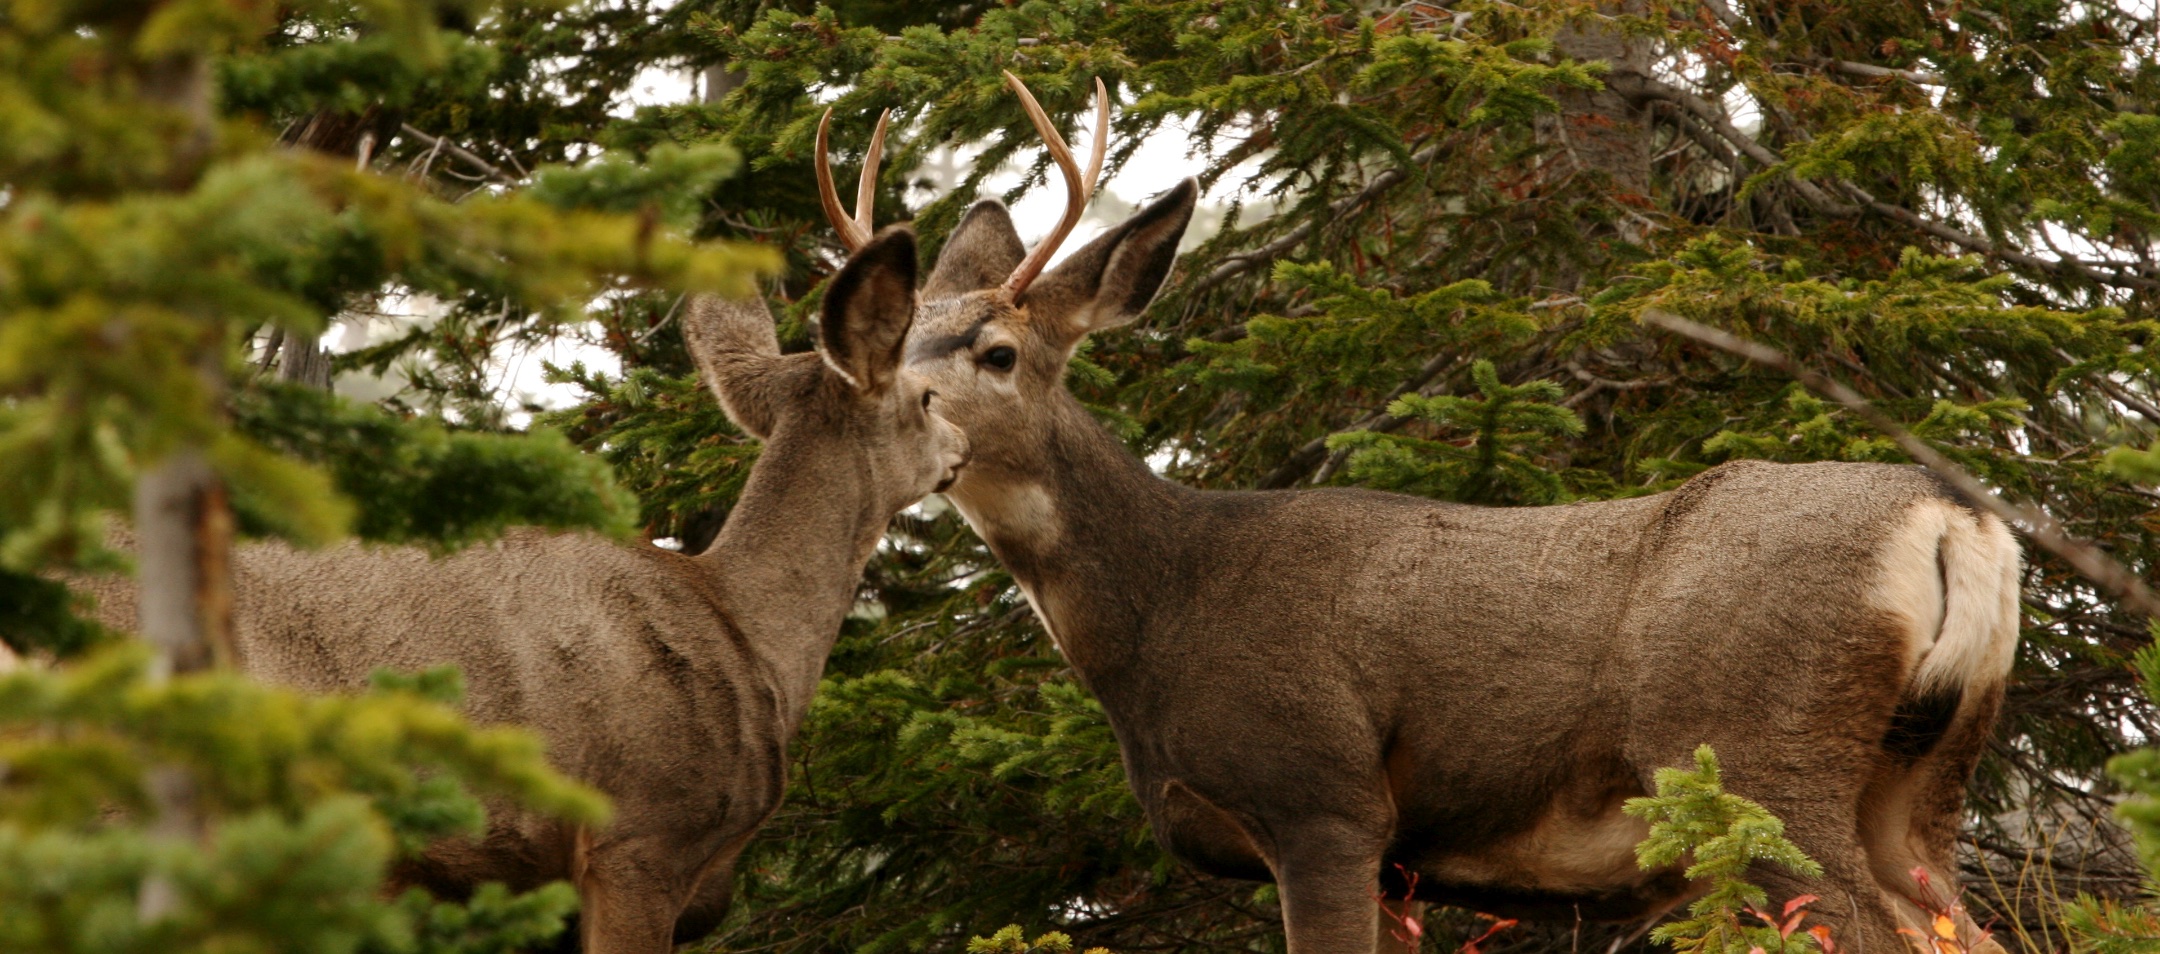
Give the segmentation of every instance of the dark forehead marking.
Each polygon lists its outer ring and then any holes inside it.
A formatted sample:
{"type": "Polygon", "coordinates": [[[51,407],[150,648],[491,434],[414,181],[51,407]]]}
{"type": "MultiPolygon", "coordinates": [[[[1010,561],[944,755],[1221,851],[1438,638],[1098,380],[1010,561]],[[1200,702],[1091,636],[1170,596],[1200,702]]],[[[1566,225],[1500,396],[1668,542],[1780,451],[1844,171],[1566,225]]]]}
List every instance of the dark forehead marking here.
{"type": "Polygon", "coordinates": [[[942,335],[916,342],[910,347],[907,361],[926,361],[944,357],[956,352],[972,348],[985,325],[990,321],[992,317],[984,317],[962,333],[942,335]]]}

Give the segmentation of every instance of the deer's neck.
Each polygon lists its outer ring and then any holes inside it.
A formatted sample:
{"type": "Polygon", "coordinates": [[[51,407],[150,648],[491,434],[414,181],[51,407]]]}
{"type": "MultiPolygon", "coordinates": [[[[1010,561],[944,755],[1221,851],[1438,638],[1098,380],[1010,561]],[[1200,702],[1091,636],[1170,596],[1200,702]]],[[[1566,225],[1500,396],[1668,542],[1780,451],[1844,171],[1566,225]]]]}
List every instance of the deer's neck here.
{"type": "Polygon", "coordinates": [[[791,720],[802,717],[842,624],[855,603],[862,570],[889,522],[890,511],[875,493],[876,474],[867,452],[858,443],[844,439],[813,441],[791,439],[784,426],[774,433],[752,469],[742,493],[710,548],[700,557],[718,583],[729,619],[742,633],[749,650],[775,678],[791,720]]]}
{"type": "Polygon", "coordinates": [[[1158,477],[1068,395],[1060,394],[1040,443],[1005,467],[983,467],[983,473],[963,476],[951,498],[1018,582],[1069,662],[1091,679],[1123,667],[1136,648],[1144,608],[1157,602],[1161,588],[1174,584],[1196,492],[1158,477]]]}

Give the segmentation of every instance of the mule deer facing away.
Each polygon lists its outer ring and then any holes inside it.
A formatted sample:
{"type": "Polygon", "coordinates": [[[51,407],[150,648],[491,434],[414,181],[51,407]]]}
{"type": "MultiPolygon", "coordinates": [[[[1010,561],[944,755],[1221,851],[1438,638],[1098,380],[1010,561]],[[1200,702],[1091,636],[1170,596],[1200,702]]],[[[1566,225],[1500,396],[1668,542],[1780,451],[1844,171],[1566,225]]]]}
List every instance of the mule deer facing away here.
{"type": "Polygon", "coordinates": [[[1486,509],[1355,489],[1203,493],[1160,479],[1091,418],[1061,384],[1069,357],[1085,335],[1135,319],[1165,280],[1197,196],[1189,179],[1046,272],[1041,267],[1082,209],[1093,184],[1016,81],[1063,174],[1071,202],[1053,238],[1027,253],[1003,205],[984,200],[967,211],[927,280],[908,350],[909,366],[929,376],[977,451],[948,496],[1017,580],[1056,644],[1105,709],[1147,819],[1168,850],[1206,872],[1278,883],[1291,952],[1311,954],[1375,949],[1375,887],[1401,892],[1395,865],[1419,876],[1420,898],[1530,916],[1642,919],[1685,901],[1692,888],[1676,870],[1639,871],[1632,850],[1647,828],[1620,807],[1703,742],[1716,746],[1730,790],[1767,805],[1825,871],[1818,880],[1764,868],[1754,875],[1778,899],[1813,893],[1844,950],[1901,951],[1898,923],[1919,921],[1916,865],[1951,885],[1963,786],[1989,733],[2015,649],[2019,550],[2001,522],[1966,506],[1920,469],[1884,465],[1728,463],[1659,496],[1557,507],[1486,509]]]}
{"type": "MultiPolygon", "coordinates": [[[[659,954],[716,926],[725,907],[734,859],[781,799],[788,745],[805,713],[843,618],[855,602],[861,570],[894,513],[950,482],[968,454],[960,432],[934,412],[932,394],[900,368],[900,347],[912,316],[917,252],[911,234],[898,230],[867,242],[830,284],[824,303],[821,354],[780,355],[770,314],[762,305],[699,299],[685,311],[684,329],[702,374],[736,423],[766,444],[713,546],[694,557],[582,535],[525,532],[439,560],[417,549],[349,546],[313,554],[270,543],[244,547],[235,562],[240,666],[262,678],[315,690],[357,688],[378,667],[407,670],[454,662],[466,673],[470,713],[481,721],[523,723],[545,735],[553,764],[612,796],[617,819],[603,830],[584,831],[513,813],[495,815],[483,840],[440,844],[398,877],[452,895],[488,880],[523,887],[568,878],[581,893],[581,943],[586,954],[659,954]]],[[[135,609],[131,582],[107,579],[92,585],[108,623],[127,626],[135,609]]]]}

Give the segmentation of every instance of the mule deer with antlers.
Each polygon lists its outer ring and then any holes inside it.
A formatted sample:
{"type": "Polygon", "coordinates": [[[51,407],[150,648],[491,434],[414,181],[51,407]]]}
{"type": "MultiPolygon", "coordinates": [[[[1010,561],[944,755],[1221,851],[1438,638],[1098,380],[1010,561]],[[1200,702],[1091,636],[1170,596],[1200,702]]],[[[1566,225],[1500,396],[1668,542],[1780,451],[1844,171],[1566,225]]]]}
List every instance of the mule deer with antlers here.
{"type": "MultiPolygon", "coordinates": [[[[901,346],[914,313],[917,247],[905,229],[871,237],[864,203],[861,232],[846,235],[854,255],[827,287],[817,354],[780,354],[771,316],[763,305],[697,298],[684,313],[684,331],[701,373],[737,425],[765,442],[740,497],[710,549],[695,557],[588,536],[527,531],[439,560],[418,549],[348,546],[315,554],[266,543],[243,548],[235,563],[240,667],[269,680],[321,691],[357,688],[379,667],[407,671],[450,662],[463,668],[474,718],[532,726],[545,737],[555,766],[604,790],[615,802],[615,821],[589,832],[514,813],[497,813],[483,839],[442,844],[399,873],[399,880],[458,895],[487,880],[522,888],[568,878],[581,896],[580,937],[586,954],[657,954],[712,930],[725,910],[734,859],[782,798],[788,746],[806,711],[843,618],[855,604],[861,571],[894,513],[951,482],[967,456],[965,437],[938,414],[932,393],[901,367],[901,346]]],[[[108,623],[126,626],[134,611],[131,583],[107,579],[92,585],[108,623]]]]}
{"type": "Polygon", "coordinates": [[[1754,875],[1776,898],[1815,893],[1846,950],[1899,951],[1898,924],[1921,919],[1916,866],[1951,884],[1963,787],[1989,734],[2015,651],[2019,551],[2005,528],[1914,467],[1729,462],[1659,496],[1565,506],[1493,510],[1355,489],[1202,493],[1159,478],[1091,417],[1062,385],[1068,360],[1085,335],[1133,321],[1164,282],[1197,197],[1188,179],[1051,269],[1044,266],[1083,212],[1102,153],[1107,103],[1098,105],[1094,157],[1084,172],[1032,96],[1007,76],[1048,145],[1069,193],[1066,214],[1041,245],[1025,250],[1003,205],[984,200],[967,211],[927,279],[909,345],[908,366],[930,377],[977,453],[948,496],[1014,577],[1064,656],[1104,707],[1148,822],[1169,851],[1208,873],[1277,882],[1291,952],[1371,951],[1378,942],[1374,890],[1402,892],[1398,871],[1416,874],[1423,899],[1531,916],[1643,919],[1685,901],[1693,889],[1677,870],[1640,871],[1632,851],[1647,829],[1620,808],[1703,742],[1717,748],[1730,790],[1768,806],[1824,871],[1819,879],[1764,868],[1754,875]]]}

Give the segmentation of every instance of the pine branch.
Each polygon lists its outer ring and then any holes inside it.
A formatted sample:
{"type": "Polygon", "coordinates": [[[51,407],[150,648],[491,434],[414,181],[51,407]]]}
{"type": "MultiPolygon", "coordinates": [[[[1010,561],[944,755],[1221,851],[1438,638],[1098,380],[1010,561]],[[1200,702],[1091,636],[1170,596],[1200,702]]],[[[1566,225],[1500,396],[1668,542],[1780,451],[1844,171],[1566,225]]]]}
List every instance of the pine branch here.
{"type": "Polygon", "coordinates": [[[1571,358],[1564,363],[1571,375],[1588,386],[1558,403],[1561,407],[1574,408],[1596,395],[1606,391],[1625,392],[1672,384],[1672,377],[1643,378],[1628,380],[1610,379],[1598,376],[1585,369],[1579,361],[1571,358]]]}
{"type": "Polygon", "coordinates": [[[2160,289],[2160,279],[2129,273],[2136,266],[2114,263],[2098,263],[2067,257],[2057,260],[2050,260],[2006,248],[1948,225],[1927,219],[1905,208],[1881,201],[1857,185],[1840,182],[1840,187],[1875,212],[1977,253],[2052,274],[2075,273],[2098,283],[2140,290],[2160,289]]]}
{"type": "MultiPolygon", "coordinates": [[[[1825,214],[1849,218],[1866,209],[1973,252],[2047,274],[2080,277],[2105,285],[2142,291],[2160,289],[2160,278],[2146,273],[2146,269],[2125,263],[2094,262],[2068,257],[2054,261],[2018,251],[1878,199],[1858,185],[1833,179],[1832,188],[1858,201],[1853,203],[1836,199],[1814,182],[1795,177],[1788,180],[1810,206],[1825,214]]],[[[1748,158],[1768,169],[1783,162],[1777,153],[1738,130],[1712,104],[1698,96],[1658,80],[1634,73],[1615,73],[1606,80],[1614,90],[1631,99],[1664,101],[1678,106],[1748,158]]]]}
{"type": "Polygon", "coordinates": [[[1705,345],[1787,373],[1810,389],[1852,410],[1877,431],[1889,437],[1913,459],[1945,479],[1974,505],[1988,510],[2135,611],[2152,618],[2160,618],[2160,603],[2144,582],[2089,541],[2072,536],[2044,509],[2016,504],[2002,498],[1961,467],[1873,406],[1868,400],[1840,382],[1803,367],[1782,351],[1654,308],[1643,311],[1642,321],[1705,345]]]}
{"type": "MultiPolygon", "coordinates": [[[[2154,424],[2160,424],[2160,407],[2140,397],[2109,378],[2104,372],[2093,376],[2094,383],[2111,398],[2136,412],[2154,424]]],[[[2057,348],[2055,353],[2066,362],[2076,364],[2076,358],[2063,349],[2057,348]]]]}
{"type": "MultiPolygon", "coordinates": [[[[1269,265],[1295,248],[1313,233],[1320,220],[1309,219],[1273,241],[1252,250],[1227,257],[1212,270],[1192,285],[1191,294],[1202,293],[1244,273],[1269,265]]],[[[1338,220],[1354,209],[1374,201],[1408,177],[1410,171],[1398,166],[1379,172],[1360,192],[1331,204],[1326,221],[1338,220]]],[[[1437,157],[1439,146],[1433,144],[1412,156],[1412,165],[1423,166],[1437,157]]]]}
{"type": "MultiPolygon", "coordinates": [[[[1672,103],[1685,110],[1748,158],[1765,167],[1775,167],[1784,161],[1776,153],[1735,128],[1721,111],[1699,96],[1639,73],[1615,73],[1606,79],[1612,89],[1626,97],[1637,100],[1655,99],[1672,103]]],[[[1845,217],[1857,214],[1857,208],[1833,198],[1812,182],[1796,178],[1791,180],[1794,187],[1810,205],[1825,213],[1845,217]]]]}
{"type": "MultiPolygon", "coordinates": [[[[1359,431],[1392,432],[1409,422],[1412,418],[1393,415],[1383,410],[1370,415],[1351,425],[1313,439],[1302,446],[1261,479],[1256,486],[1260,489],[1278,489],[1294,485],[1328,457],[1327,441],[1338,434],[1359,431]]],[[[1442,354],[1432,358],[1414,375],[1389,392],[1379,403],[1384,409],[1399,398],[1411,393],[1422,393],[1422,389],[1436,378],[1461,366],[1470,359],[1466,356],[1442,354]]],[[[1333,461],[1314,482],[1325,479],[1336,468],[1333,461]]]]}

